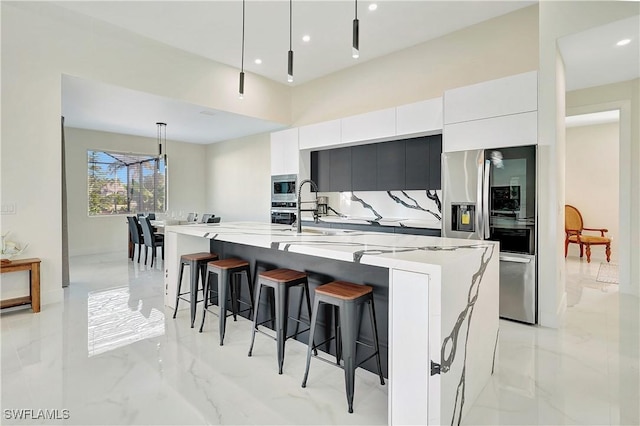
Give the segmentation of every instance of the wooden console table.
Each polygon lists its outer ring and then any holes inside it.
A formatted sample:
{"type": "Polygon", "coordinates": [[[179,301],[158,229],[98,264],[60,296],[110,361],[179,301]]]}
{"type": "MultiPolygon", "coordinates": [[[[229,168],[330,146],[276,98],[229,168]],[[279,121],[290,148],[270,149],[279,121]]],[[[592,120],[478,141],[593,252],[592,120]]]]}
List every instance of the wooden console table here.
{"type": "Polygon", "coordinates": [[[0,272],[4,273],[22,271],[29,271],[30,281],[30,292],[29,296],[14,298],[0,301],[0,308],[5,308],[28,304],[30,304],[34,313],[40,312],[40,266],[41,260],[37,258],[30,258],[28,259],[22,259],[6,262],[3,261],[0,266],[0,272]]]}

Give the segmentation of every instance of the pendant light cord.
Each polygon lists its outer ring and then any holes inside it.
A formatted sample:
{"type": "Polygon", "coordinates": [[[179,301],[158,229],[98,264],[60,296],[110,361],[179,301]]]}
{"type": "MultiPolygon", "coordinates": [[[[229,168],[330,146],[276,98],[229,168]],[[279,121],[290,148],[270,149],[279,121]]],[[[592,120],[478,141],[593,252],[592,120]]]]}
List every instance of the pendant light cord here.
{"type": "Polygon", "coordinates": [[[290,49],[289,49],[291,52],[292,48],[292,0],[290,0],[290,49]]]}
{"type": "Polygon", "coordinates": [[[242,5],[242,47],[241,68],[241,72],[245,71],[244,70],[244,59],[245,39],[245,0],[243,0],[242,5]]]}
{"type": "Polygon", "coordinates": [[[357,4],[357,0],[355,0],[355,18],[357,21],[357,13],[358,9],[357,4]]]}

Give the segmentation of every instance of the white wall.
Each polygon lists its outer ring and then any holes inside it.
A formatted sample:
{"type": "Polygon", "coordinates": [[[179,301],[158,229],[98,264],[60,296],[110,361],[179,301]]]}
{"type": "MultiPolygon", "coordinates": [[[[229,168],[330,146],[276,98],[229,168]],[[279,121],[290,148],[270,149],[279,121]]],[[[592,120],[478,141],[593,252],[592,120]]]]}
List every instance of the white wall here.
{"type": "Polygon", "coordinates": [[[206,152],[206,168],[207,172],[206,189],[207,209],[217,216],[221,216],[223,221],[270,221],[270,134],[260,134],[247,137],[208,145],[206,152]]]}
{"type": "MultiPolygon", "coordinates": [[[[88,207],[87,150],[101,150],[155,155],[157,151],[157,140],[150,138],[73,128],[65,128],[68,201],[69,250],[71,256],[76,255],[112,252],[127,252],[128,226],[124,215],[89,217],[87,211],[88,207]]],[[[166,149],[168,168],[168,211],[192,211],[203,212],[205,207],[205,158],[206,146],[167,140],[166,149]]]]}
{"type": "MultiPolygon", "coordinates": [[[[607,236],[612,237],[612,261],[617,261],[619,254],[618,240],[619,236],[618,218],[619,214],[619,181],[618,177],[619,163],[619,126],[617,122],[597,125],[583,126],[567,128],[566,139],[565,195],[566,203],[574,206],[579,209],[583,218],[585,227],[609,229],[607,236]]],[[[604,246],[593,246],[591,257],[593,261],[606,261],[604,246]]],[[[569,244],[568,256],[579,257],[579,247],[575,244],[569,244]]],[[[599,235],[588,231],[586,235],[599,235]]]]}
{"type": "Polygon", "coordinates": [[[370,60],[344,70],[296,87],[293,91],[293,118],[294,126],[324,121],[439,97],[449,89],[538,69],[538,6],[534,5],[475,25],[447,35],[383,57],[370,60]]]}
{"type": "MultiPolygon", "coordinates": [[[[565,156],[564,135],[565,97],[564,66],[557,47],[558,38],[638,14],[638,2],[618,2],[604,1],[582,2],[557,2],[545,1],[539,3],[539,91],[538,95],[539,175],[539,248],[538,282],[539,320],[542,325],[556,327],[561,325],[566,307],[564,264],[564,239],[563,234],[564,212],[564,178],[565,156]]],[[[631,180],[636,189],[629,199],[630,204],[638,204],[640,181],[636,172],[631,180]]],[[[633,228],[629,227],[627,237],[638,247],[640,243],[638,225],[634,223],[633,228]]],[[[631,288],[633,280],[621,270],[621,292],[631,288]]],[[[629,152],[628,159],[638,164],[638,152],[636,148],[629,152]]],[[[640,286],[637,279],[633,282],[634,294],[638,294],[640,286]]],[[[637,108],[626,112],[636,117],[640,116],[637,108]]],[[[632,255],[636,263],[640,256],[637,247],[632,255]]],[[[621,235],[625,234],[624,222],[620,221],[621,235]]],[[[626,100],[637,94],[626,93],[626,100]]],[[[625,157],[622,149],[619,156],[625,157]]],[[[628,166],[621,163],[621,169],[628,166]]],[[[621,200],[624,190],[621,186],[621,200]]],[[[621,127],[625,123],[621,117],[621,127]]]]}
{"type": "MultiPolygon", "coordinates": [[[[640,224],[638,220],[638,211],[640,211],[640,78],[629,81],[623,82],[574,91],[567,93],[567,114],[571,115],[615,109],[620,109],[619,136],[619,165],[618,176],[620,197],[619,218],[618,258],[620,265],[620,292],[633,295],[640,296],[640,224]]],[[[640,4],[636,3],[639,14],[640,4]]]]}
{"type": "Polygon", "coordinates": [[[2,215],[2,231],[11,230],[15,238],[30,243],[28,255],[42,258],[42,304],[62,300],[61,165],[60,121],[61,111],[61,75],[67,74],[173,98],[215,109],[221,109],[277,122],[288,122],[291,116],[290,87],[252,75],[252,86],[260,95],[239,101],[237,97],[237,70],[167,46],[86,17],[82,17],[46,2],[1,2],[2,130],[0,192],[3,204],[16,203],[17,215],[2,215]],[[47,213],[47,221],[42,220],[43,211],[47,213]]]}

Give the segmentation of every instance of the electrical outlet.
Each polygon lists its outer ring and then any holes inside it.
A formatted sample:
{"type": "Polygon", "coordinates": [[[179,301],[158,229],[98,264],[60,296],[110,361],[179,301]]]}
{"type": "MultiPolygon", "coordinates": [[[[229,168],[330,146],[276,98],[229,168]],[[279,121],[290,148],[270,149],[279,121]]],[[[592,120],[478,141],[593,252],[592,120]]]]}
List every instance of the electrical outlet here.
{"type": "Polygon", "coordinates": [[[16,204],[14,203],[9,203],[5,204],[2,204],[0,210],[2,215],[7,215],[16,214],[16,204]]]}

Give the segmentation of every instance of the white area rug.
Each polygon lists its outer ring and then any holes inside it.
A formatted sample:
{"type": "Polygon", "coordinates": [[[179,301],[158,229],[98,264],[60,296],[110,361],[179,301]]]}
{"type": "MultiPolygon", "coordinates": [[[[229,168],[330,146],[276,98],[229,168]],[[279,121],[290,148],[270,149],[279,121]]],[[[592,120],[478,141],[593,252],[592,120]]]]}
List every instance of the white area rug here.
{"type": "Polygon", "coordinates": [[[613,263],[606,263],[602,262],[600,265],[596,280],[596,281],[600,282],[618,284],[619,282],[619,269],[617,264],[613,263]]]}

